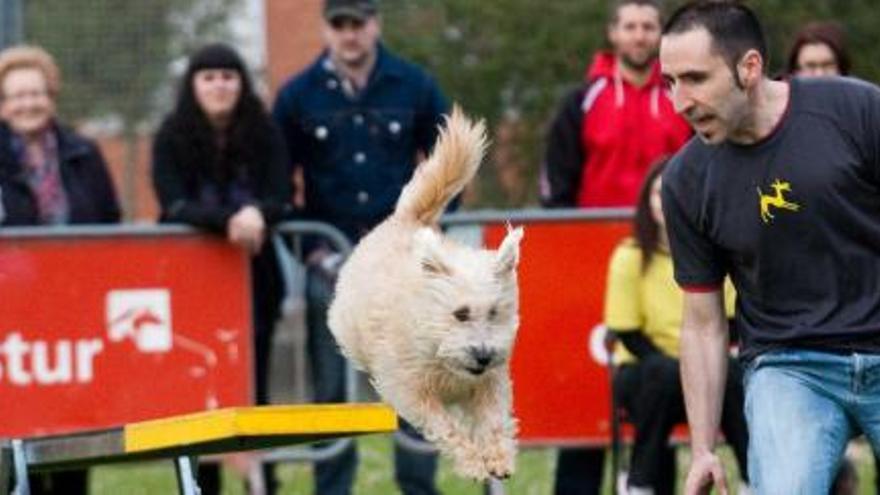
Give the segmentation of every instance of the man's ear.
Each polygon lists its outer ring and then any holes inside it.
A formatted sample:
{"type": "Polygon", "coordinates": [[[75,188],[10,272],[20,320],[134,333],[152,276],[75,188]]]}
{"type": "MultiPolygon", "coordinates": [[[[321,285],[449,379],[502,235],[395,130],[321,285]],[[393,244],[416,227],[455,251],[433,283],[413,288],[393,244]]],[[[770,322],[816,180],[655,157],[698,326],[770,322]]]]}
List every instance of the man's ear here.
{"type": "Polygon", "coordinates": [[[522,240],[524,233],[522,226],[514,229],[508,226],[508,231],[506,236],[502,242],[496,253],[495,266],[495,273],[499,276],[507,276],[513,273],[518,264],[519,258],[521,238],[522,240]]]}
{"type": "Polygon", "coordinates": [[[418,230],[414,237],[414,249],[421,268],[424,273],[432,275],[445,276],[451,275],[452,271],[448,264],[444,260],[442,248],[442,240],[437,232],[430,228],[425,227],[418,230]]]}
{"type": "Polygon", "coordinates": [[[737,66],[737,76],[739,84],[742,88],[746,89],[754,87],[764,78],[764,60],[760,53],[754,49],[750,49],[742,56],[737,66]]]}

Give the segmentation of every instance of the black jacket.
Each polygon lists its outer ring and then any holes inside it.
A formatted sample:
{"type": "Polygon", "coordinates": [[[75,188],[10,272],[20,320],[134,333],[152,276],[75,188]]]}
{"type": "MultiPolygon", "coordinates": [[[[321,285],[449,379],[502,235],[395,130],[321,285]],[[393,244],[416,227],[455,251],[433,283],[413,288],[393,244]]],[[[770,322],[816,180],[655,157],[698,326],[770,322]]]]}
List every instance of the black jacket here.
{"type": "MultiPolygon", "coordinates": [[[[95,143],[64,127],[55,125],[53,129],[57,137],[58,143],[59,167],[63,185],[69,204],[69,224],[114,223],[120,221],[120,212],[117,199],[107,166],[99,149],[95,143]]],[[[24,175],[24,165],[20,163],[12,147],[13,131],[5,124],[0,122],[0,226],[25,226],[40,225],[40,220],[36,200],[24,175]]]]}
{"type": "MultiPolygon", "coordinates": [[[[156,136],[153,147],[152,178],[162,211],[160,221],[167,222],[184,223],[218,233],[225,233],[228,221],[243,205],[230,201],[214,205],[205,203],[200,197],[200,189],[215,182],[202,165],[210,159],[206,156],[201,163],[185,163],[186,153],[179,147],[186,144],[174,139],[177,132],[172,119],[166,119],[156,136]]],[[[249,203],[259,208],[267,224],[272,225],[290,215],[290,184],[288,156],[281,133],[270,120],[264,149],[258,151],[259,159],[249,167],[248,187],[253,198],[249,203]]]]}

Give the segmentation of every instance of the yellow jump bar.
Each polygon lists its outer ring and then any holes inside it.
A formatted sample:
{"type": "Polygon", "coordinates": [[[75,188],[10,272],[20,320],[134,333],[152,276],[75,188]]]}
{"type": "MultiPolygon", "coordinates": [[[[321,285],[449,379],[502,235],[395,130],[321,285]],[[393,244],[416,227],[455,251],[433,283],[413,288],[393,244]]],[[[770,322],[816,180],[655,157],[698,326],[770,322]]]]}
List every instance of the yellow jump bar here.
{"type": "Polygon", "coordinates": [[[171,418],[140,422],[124,426],[124,452],[131,454],[185,445],[245,437],[255,437],[366,434],[391,432],[397,428],[397,417],[393,410],[385,404],[335,404],[268,406],[231,408],[178,416],[171,418]]]}

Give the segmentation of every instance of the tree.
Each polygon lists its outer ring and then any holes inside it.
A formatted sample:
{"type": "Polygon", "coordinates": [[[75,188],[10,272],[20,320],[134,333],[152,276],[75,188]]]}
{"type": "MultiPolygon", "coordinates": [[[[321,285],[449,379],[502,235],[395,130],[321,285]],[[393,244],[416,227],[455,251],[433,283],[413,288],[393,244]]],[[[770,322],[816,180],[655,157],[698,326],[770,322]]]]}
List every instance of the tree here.
{"type": "MultiPolygon", "coordinates": [[[[496,133],[496,150],[490,167],[485,168],[480,178],[482,193],[478,203],[483,206],[516,207],[537,203],[537,176],[546,126],[564,92],[582,80],[592,53],[603,46],[610,2],[591,0],[515,0],[491,1],[455,0],[382,0],[385,38],[394,50],[426,67],[439,81],[450,98],[461,103],[469,112],[486,117],[496,133]],[[509,190],[511,180],[504,178],[511,173],[519,174],[519,189],[509,190]]],[[[878,56],[880,13],[872,0],[803,0],[796,2],[784,0],[752,2],[765,24],[771,48],[771,73],[777,73],[784,64],[789,40],[799,25],[809,20],[832,19],[840,21],[847,29],[855,62],[854,73],[872,81],[880,81],[880,60],[878,56]]],[[[685,2],[678,0],[667,6],[673,8],[685,2]]]]}
{"type": "Polygon", "coordinates": [[[239,0],[159,0],[141,1],[119,0],[28,0],[25,5],[25,37],[27,42],[40,45],[53,54],[62,71],[62,90],[59,101],[59,112],[63,119],[75,122],[100,121],[125,137],[127,152],[121,197],[127,206],[136,200],[135,173],[137,134],[142,128],[151,128],[158,116],[170,106],[167,102],[172,74],[172,63],[190,52],[195,44],[211,37],[228,37],[228,19],[239,0]]]}

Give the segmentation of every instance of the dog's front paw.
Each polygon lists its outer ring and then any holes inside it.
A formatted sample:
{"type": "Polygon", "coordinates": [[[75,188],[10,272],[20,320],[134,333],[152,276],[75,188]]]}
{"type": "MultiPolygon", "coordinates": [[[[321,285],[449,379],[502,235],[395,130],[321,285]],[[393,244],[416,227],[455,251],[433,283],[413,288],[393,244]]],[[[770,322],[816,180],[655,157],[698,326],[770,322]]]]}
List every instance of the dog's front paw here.
{"type": "Polygon", "coordinates": [[[453,463],[453,470],[461,477],[475,480],[481,482],[487,481],[492,475],[487,468],[483,454],[474,444],[459,444],[450,452],[453,463]]]}
{"type": "Polygon", "coordinates": [[[484,453],[483,457],[485,465],[485,470],[493,477],[500,479],[508,479],[514,472],[515,467],[516,451],[515,443],[509,439],[505,439],[497,444],[489,447],[484,453]]]}

